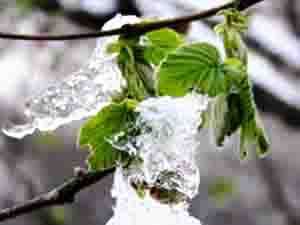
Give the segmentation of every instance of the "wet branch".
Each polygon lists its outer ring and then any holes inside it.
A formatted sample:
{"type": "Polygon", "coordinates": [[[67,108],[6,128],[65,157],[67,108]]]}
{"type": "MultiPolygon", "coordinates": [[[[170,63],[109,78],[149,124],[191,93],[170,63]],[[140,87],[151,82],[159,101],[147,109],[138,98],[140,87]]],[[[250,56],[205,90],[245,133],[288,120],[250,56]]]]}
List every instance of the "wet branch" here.
{"type": "Polygon", "coordinates": [[[81,174],[75,176],[61,185],[48,192],[34,198],[21,204],[8,208],[4,209],[0,211],[0,222],[9,219],[14,218],[20,215],[24,214],[47,207],[56,206],[73,203],[77,194],[82,190],[96,183],[113,172],[115,170],[113,169],[103,171],[99,172],[88,172],[81,174]]]}
{"type": "Polygon", "coordinates": [[[204,11],[194,14],[186,16],[179,17],[168,19],[159,20],[154,22],[146,23],[128,24],[121,27],[121,28],[95,32],[61,35],[32,35],[20,34],[8,33],[0,32],[0,39],[20,40],[43,41],[56,41],[71,40],[82,39],[95,38],[107,36],[118,35],[122,34],[127,35],[133,34],[136,35],[145,33],[154,30],[166,27],[188,23],[193,21],[210,17],[215,15],[222,10],[230,8],[235,7],[240,10],[244,10],[264,0],[237,0],[232,2],[204,11]]]}

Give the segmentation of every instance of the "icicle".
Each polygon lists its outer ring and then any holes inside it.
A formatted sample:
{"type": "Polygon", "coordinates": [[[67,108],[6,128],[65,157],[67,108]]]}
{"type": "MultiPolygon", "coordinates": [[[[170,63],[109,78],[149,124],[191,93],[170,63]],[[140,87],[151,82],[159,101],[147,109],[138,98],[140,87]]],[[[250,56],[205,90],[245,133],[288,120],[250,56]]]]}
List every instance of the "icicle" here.
{"type": "MultiPolygon", "coordinates": [[[[108,45],[116,40],[118,36],[113,37],[107,37],[99,39],[95,50],[87,64],[77,72],[72,74],[62,81],[55,84],[49,87],[42,93],[31,98],[26,104],[25,114],[28,120],[25,124],[18,125],[9,122],[3,127],[2,131],[7,135],[16,138],[22,138],[27,135],[33,133],[37,128],[41,131],[50,131],[55,129],[64,124],[70,123],[71,121],[78,120],[88,117],[97,113],[101,108],[109,103],[112,97],[121,92],[122,88],[126,85],[116,62],[116,55],[111,55],[105,52],[108,45]]],[[[117,28],[125,24],[139,22],[140,20],[134,16],[124,16],[118,15],[104,25],[103,30],[112,29],[117,28]]]]}

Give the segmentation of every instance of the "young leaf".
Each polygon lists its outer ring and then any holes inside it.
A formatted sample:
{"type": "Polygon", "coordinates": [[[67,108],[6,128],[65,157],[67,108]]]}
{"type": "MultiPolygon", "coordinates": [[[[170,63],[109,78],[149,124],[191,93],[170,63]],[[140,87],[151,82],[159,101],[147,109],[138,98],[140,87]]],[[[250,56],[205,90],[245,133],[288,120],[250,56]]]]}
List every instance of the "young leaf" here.
{"type": "Polygon", "coordinates": [[[240,60],[237,58],[227,58],[222,65],[222,69],[226,75],[227,81],[228,79],[230,90],[228,90],[232,93],[237,91],[241,85],[240,84],[247,76],[247,68],[245,64],[240,60]]]}
{"type": "Polygon", "coordinates": [[[256,154],[261,157],[265,156],[268,152],[270,147],[269,141],[265,133],[264,129],[259,120],[258,115],[256,115],[252,120],[243,122],[241,130],[240,149],[241,159],[245,158],[248,154],[250,148],[256,148],[256,154]]]}
{"type": "Polygon", "coordinates": [[[255,144],[255,138],[254,133],[255,127],[253,123],[253,120],[250,121],[246,122],[245,121],[242,125],[240,133],[240,157],[241,159],[245,159],[247,158],[249,154],[250,148],[254,148],[255,144]]]}
{"type": "Polygon", "coordinates": [[[215,138],[215,141],[218,146],[222,145],[225,138],[225,134],[224,132],[226,121],[226,116],[229,112],[229,108],[227,102],[227,96],[225,95],[221,95],[217,97],[212,101],[209,114],[210,114],[210,121],[209,125],[212,130],[213,137],[215,138]]]}
{"type": "Polygon", "coordinates": [[[184,43],[184,40],[180,34],[173,30],[168,28],[163,28],[165,29],[162,29],[146,33],[146,34],[143,39],[145,48],[144,51],[144,56],[146,60],[155,65],[158,65],[161,61],[163,59],[171,52],[175,50],[181,45],[184,43]]]}
{"type": "Polygon", "coordinates": [[[207,94],[212,97],[216,96],[227,91],[227,81],[223,70],[222,69],[221,58],[217,49],[213,46],[207,43],[195,43],[193,44],[187,45],[180,47],[175,51],[169,54],[160,66],[157,73],[159,94],[163,95],[178,96],[183,96],[192,90],[195,90],[202,93],[207,94]]]}
{"type": "Polygon", "coordinates": [[[119,51],[118,60],[118,65],[122,73],[122,75],[127,82],[127,87],[128,97],[139,100],[143,100],[145,97],[149,96],[154,95],[155,91],[154,92],[153,70],[152,66],[144,59],[142,47],[138,44],[138,39],[132,38],[120,37],[118,44],[114,45],[119,47],[114,49],[114,51],[119,51]]]}
{"type": "Polygon", "coordinates": [[[218,146],[222,146],[226,136],[230,136],[239,129],[242,123],[243,115],[241,109],[240,101],[240,97],[237,93],[232,93],[226,96],[222,95],[217,97],[213,103],[212,110],[208,113],[211,113],[211,129],[213,129],[213,133],[215,138],[216,143],[218,146]]]}
{"type": "Polygon", "coordinates": [[[241,153],[241,157],[244,158],[248,155],[249,150],[252,146],[256,148],[256,151],[259,156],[264,156],[268,152],[269,148],[269,142],[259,118],[253,96],[251,84],[249,78],[245,77],[240,84],[239,91],[242,117],[241,134],[240,149],[241,153]]]}
{"type": "Polygon", "coordinates": [[[233,57],[237,58],[242,61],[246,66],[247,62],[247,49],[245,44],[241,36],[242,33],[247,29],[248,23],[248,17],[239,11],[235,9],[229,9],[227,10],[223,10],[220,14],[224,15],[225,18],[223,23],[219,24],[215,27],[215,31],[223,38],[224,46],[226,53],[227,57],[233,57]]]}
{"type": "Polygon", "coordinates": [[[211,127],[215,136],[216,143],[218,146],[222,146],[226,136],[230,136],[239,129],[242,123],[243,119],[243,110],[241,102],[241,97],[239,93],[241,80],[243,80],[246,76],[245,67],[242,62],[234,58],[230,58],[225,61],[222,68],[225,74],[226,74],[226,78],[229,85],[229,91],[226,95],[222,95],[216,98],[212,105],[210,112],[212,114],[211,123],[211,127]]]}
{"type": "Polygon", "coordinates": [[[140,100],[144,99],[147,95],[147,92],[144,86],[143,80],[141,80],[139,75],[136,70],[134,54],[131,48],[127,47],[126,48],[122,48],[119,54],[118,59],[118,64],[124,78],[127,82],[127,87],[128,97],[135,99],[140,100]]]}
{"type": "Polygon", "coordinates": [[[213,132],[217,146],[222,146],[226,136],[230,136],[240,128],[241,128],[241,140],[240,142],[241,146],[240,150],[241,154],[241,158],[245,158],[248,154],[250,147],[256,147],[256,151],[259,156],[264,156],[267,152],[269,148],[269,143],[259,119],[254,100],[250,81],[247,74],[246,69],[242,62],[234,58],[230,58],[225,61],[222,67],[228,83],[229,90],[227,94],[218,96],[216,98],[211,104],[206,116],[210,121],[209,125],[213,132]]]}
{"type": "Polygon", "coordinates": [[[91,170],[101,170],[111,168],[115,166],[119,160],[123,160],[129,157],[127,154],[113,147],[109,139],[113,138],[113,136],[121,132],[126,132],[126,130],[130,128],[131,124],[135,121],[136,115],[134,109],[137,103],[132,100],[125,100],[119,104],[113,103],[103,108],[98,114],[87,121],[81,128],[79,136],[79,146],[89,146],[90,155],[88,159],[88,163],[91,170]]]}
{"type": "Polygon", "coordinates": [[[226,136],[230,136],[235,132],[238,130],[241,125],[243,117],[242,116],[242,108],[240,102],[240,97],[239,95],[235,93],[232,93],[228,95],[226,99],[229,111],[228,109],[228,111],[225,116],[225,124],[222,131],[222,135],[223,135],[221,140],[223,143],[225,135],[226,136]]]}

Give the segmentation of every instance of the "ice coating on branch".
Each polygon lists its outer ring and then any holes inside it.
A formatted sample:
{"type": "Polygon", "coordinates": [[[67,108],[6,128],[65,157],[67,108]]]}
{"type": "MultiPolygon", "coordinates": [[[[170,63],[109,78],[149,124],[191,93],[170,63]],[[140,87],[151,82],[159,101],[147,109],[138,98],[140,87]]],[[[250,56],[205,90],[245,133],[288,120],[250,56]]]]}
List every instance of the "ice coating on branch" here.
{"type": "Polygon", "coordinates": [[[108,221],[106,225],[201,225],[200,221],[193,217],[189,215],[188,211],[188,205],[183,202],[176,205],[171,206],[166,204],[162,204],[157,201],[151,197],[147,193],[144,198],[140,198],[136,193],[129,183],[127,178],[123,176],[124,171],[120,168],[118,168],[115,174],[112,195],[116,200],[116,204],[114,208],[114,214],[112,218],[108,221]]]}
{"type": "Polygon", "coordinates": [[[198,190],[199,180],[199,174],[195,159],[196,151],[199,144],[197,137],[199,125],[201,124],[201,113],[207,109],[209,97],[193,93],[183,97],[178,98],[168,97],[150,98],[142,102],[138,105],[136,110],[139,114],[136,126],[140,128],[140,133],[137,137],[131,138],[125,146],[119,146],[120,150],[125,150],[137,155],[143,160],[142,164],[135,167],[133,165],[128,173],[129,179],[141,181],[145,181],[150,186],[157,186],[169,190],[174,190],[182,193],[189,198],[193,198],[196,194],[198,190]]]}
{"type": "Polygon", "coordinates": [[[139,156],[143,161],[139,163],[133,163],[128,167],[124,168],[118,167],[115,174],[112,195],[116,200],[113,217],[108,221],[107,225],[201,225],[200,221],[188,214],[188,199],[192,198],[198,193],[199,177],[199,173],[195,158],[199,143],[196,136],[201,122],[201,113],[207,109],[210,99],[206,96],[192,93],[180,98],[167,97],[149,98],[140,103],[135,110],[140,114],[135,125],[140,131],[137,136],[130,137],[126,143],[118,142],[117,138],[112,138],[112,143],[121,150],[126,151],[139,156]],[[174,191],[175,196],[180,196],[184,195],[184,198],[176,198],[175,202],[163,201],[161,194],[155,195],[154,190],[165,190],[174,191]],[[144,188],[144,197],[139,195],[134,183],[142,183],[146,183],[147,188],[144,188]]]}
{"type": "MultiPolygon", "coordinates": [[[[2,130],[7,135],[16,138],[22,138],[27,135],[32,133],[37,129],[41,131],[51,131],[62,125],[75,120],[79,120],[95,114],[104,106],[108,104],[113,96],[121,92],[122,88],[126,85],[116,62],[116,55],[111,55],[106,52],[107,45],[117,40],[118,36],[110,37],[101,38],[97,41],[97,45],[92,55],[87,64],[78,71],[70,75],[65,79],[50,86],[43,92],[31,98],[26,104],[25,116],[27,117],[26,123],[19,125],[8,122],[2,130]]],[[[102,30],[114,29],[120,27],[125,24],[138,22],[141,20],[134,16],[125,16],[117,15],[103,26],[102,30]]]]}

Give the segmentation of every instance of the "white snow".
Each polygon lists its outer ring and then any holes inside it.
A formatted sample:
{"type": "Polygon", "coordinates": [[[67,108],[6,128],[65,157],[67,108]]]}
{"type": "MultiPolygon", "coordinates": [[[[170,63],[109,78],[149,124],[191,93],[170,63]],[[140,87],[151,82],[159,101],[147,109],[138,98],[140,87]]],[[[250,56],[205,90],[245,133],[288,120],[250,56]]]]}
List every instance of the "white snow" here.
{"type": "Polygon", "coordinates": [[[142,199],[137,195],[135,191],[128,182],[128,180],[124,177],[122,169],[118,168],[115,175],[112,193],[112,195],[116,200],[116,204],[114,208],[114,214],[112,218],[108,221],[106,225],[151,225],[201,225],[200,221],[193,217],[189,215],[188,210],[187,212],[188,206],[186,203],[182,203],[175,205],[171,206],[166,204],[162,204],[152,198],[148,194],[142,199]]]}

